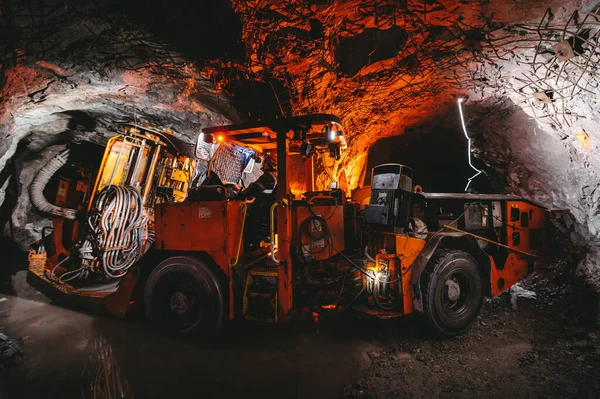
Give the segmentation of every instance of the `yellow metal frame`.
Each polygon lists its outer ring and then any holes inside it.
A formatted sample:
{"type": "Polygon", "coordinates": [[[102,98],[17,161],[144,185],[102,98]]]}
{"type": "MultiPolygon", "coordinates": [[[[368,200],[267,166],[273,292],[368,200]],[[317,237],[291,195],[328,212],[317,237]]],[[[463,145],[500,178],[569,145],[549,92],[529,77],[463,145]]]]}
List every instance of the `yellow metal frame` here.
{"type": "MultiPolygon", "coordinates": [[[[140,142],[150,142],[155,146],[152,152],[144,185],[140,187],[140,194],[142,195],[143,203],[146,204],[152,185],[152,180],[159,162],[162,148],[166,148],[167,144],[161,140],[159,136],[150,132],[138,133],[138,128],[129,128],[125,134],[119,134],[112,137],[108,140],[100,166],[88,204],[87,210],[89,211],[93,204],[95,196],[98,192],[106,170],[111,166],[109,160],[113,146],[118,141],[122,142],[120,153],[126,143],[134,147],[143,148],[140,142]]],[[[188,171],[174,170],[168,178],[172,181],[183,182],[184,186],[183,191],[174,189],[174,194],[177,202],[181,202],[186,198],[184,194],[189,186],[196,166],[190,161],[188,171]]],[[[114,170],[110,173],[114,174],[114,170]]],[[[175,155],[176,151],[172,153],[175,155]]],[[[109,184],[112,184],[112,180],[109,184]]]]}
{"type": "Polygon", "coordinates": [[[252,295],[266,297],[274,299],[273,307],[274,311],[274,319],[259,318],[247,315],[249,290],[253,281],[254,280],[248,277],[254,276],[273,277],[278,277],[278,269],[273,269],[272,271],[268,270],[257,270],[255,269],[250,271],[248,276],[246,280],[243,299],[243,315],[246,320],[255,321],[267,322],[274,323],[278,323],[279,319],[279,289],[276,289],[274,297],[269,294],[261,294],[255,293],[252,295]]]}

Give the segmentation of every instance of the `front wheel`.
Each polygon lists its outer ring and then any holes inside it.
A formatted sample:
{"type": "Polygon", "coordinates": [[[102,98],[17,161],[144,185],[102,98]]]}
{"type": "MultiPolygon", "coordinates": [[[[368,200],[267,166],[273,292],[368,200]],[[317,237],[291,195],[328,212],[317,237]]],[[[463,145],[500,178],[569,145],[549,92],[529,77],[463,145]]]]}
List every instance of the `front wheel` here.
{"type": "Polygon", "coordinates": [[[469,329],[479,314],[483,300],[482,282],[477,263],[473,257],[464,251],[451,249],[437,249],[425,269],[421,286],[424,288],[423,303],[423,310],[428,322],[438,331],[445,335],[457,335],[469,329]]]}
{"type": "Polygon", "coordinates": [[[217,277],[210,267],[203,261],[195,258],[182,256],[175,256],[162,261],[151,273],[145,285],[144,299],[146,315],[158,330],[163,332],[180,336],[189,336],[197,334],[208,335],[214,335],[219,331],[223,323],[225,309],[222,288],[217,277]]]}

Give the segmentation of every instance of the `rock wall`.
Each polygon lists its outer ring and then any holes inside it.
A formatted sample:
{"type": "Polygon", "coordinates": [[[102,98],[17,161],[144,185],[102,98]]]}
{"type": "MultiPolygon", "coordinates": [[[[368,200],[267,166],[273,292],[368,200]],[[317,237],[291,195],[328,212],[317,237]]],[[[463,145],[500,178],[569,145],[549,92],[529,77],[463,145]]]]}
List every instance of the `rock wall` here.
{"type": "Polygon", "coordinates": [[[597,156],[599,150],[597,133],[600,120],[600,17],[597,13],[599,4],[578,4],[547,11],[536,24],[513,27],[523,35],[514,48],[514,38],[498,39],[502,46],[490,45],[490,49],[510,50],[494,60],[477,65],[469,99],[465,104],[469,132],[474,138],[476,156],[494,182],[497,188],[533,199],[553,210],[566,210],[557,223],[582,255],[578,270],[592,284],[600,289],[600,162],[597,156]],[[533,32],[539,37],[532,39],[529,35],[533,32]]]}
{"type": "MultiPolygon", "coordinates": [[[[118,4],[108,1],[93,2],[81,1],[66,3],[59,1],[42,2],[17,1],[0,6],[0,33],[6,40],[0,40],[1,63],[0,74],[0,170],[4,175],[17,174],[18,198],[12,217],[14,238],[24,250],[34,239],[39,239],[42,227],[48,223],[47,217],[36,213],[29,202],[28,189],[33,177],[48,160],[64,149],[68,142],[89,141],[103,144],[108,137],[122,131],[119,122],[138,120],[171,129],[181,138],[193,142],[202,127],[230,123],[239,119],[227,95],[214,83],[214,70],[186,56],[174,45],[164,40],[160,34],[152,31],[118,4]]],[[[0,209],[4,201],[8,180],[0,189],[0,209]]]]}
{"type": "Polygon", "coordinates": [[[556,220],[558,228],[564,231],[569,240],[565,245],[572,245],[582,258],[577,271],[586,276],[589,282],[600,288],[600,236],[598,232],[600,225],[600,216],[598,210],[600,181],[598,177],[598,162],[593,155],[593,148],[586,149],[576,137],[561,138],[553,131],[531,119],[522,108],[505,98],[500,99],[488,99],[470,103],[466,108],[468,117],[467,130],[473,135],[474,151],[475,157],[481,162],[477,164],[493,181],[495,190],[511,193],[529,198],[562,215],[560,219],[556,220]]]}

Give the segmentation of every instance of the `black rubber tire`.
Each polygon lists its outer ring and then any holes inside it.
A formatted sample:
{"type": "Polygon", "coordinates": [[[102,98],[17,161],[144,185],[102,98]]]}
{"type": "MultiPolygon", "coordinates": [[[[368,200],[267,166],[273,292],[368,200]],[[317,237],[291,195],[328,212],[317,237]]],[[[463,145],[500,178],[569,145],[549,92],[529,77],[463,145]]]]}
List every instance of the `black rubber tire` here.
{"type": "Polygon", "coordinates": [[[184,256],[175,256],[162,261],[151,273],[145,285],[144,296],[144,303],[146,316],[159,331],[172,335],[185,337],[195,335],[211,336],[217,334],[221,329],[224,321],[225,309],[225,303],[222,285],[210,266],[204,261],[196,258],[184,256]]]}
{"type": "Polygon", "coordinates": [[[463,251],[454,249],[437,249],[423,272],[421,284],[423,291],[423,308],[424,314],[429,324],[440,333],[447,336],[459,335],[470,328],[479,314],[483,301],[483,293],[481,276],[477,262],[471,255],[463,251]],[[449,294],[450,288],[447,284],[459,287],[458,293],[449,294]],[[451,298],[458,296],[455,300],[451,298]]]}

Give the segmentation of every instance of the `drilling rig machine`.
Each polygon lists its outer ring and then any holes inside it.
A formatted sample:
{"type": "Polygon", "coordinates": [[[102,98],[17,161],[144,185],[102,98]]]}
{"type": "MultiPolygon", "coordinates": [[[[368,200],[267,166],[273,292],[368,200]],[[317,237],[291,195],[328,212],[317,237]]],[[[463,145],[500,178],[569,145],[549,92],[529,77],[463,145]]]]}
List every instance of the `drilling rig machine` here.
{"type": "Polygon", "coordinates": [[[352,199],[334,181],[328,190],[315,190],[314,169],[317,155],[338,158],[347,145],[339,118],[331,115],[315,114],[256,124],[242,124],[202,129],[195,147],[174,137],[171,131],[137,123],[125,125],[125,133],[110,138],[98,169],[69,164],[68,152],[59,155],[37,176],[30,192],[34,206],[53,215],[53,231],[31,247],[28,281],[51,298],[122,317],[141,309],[158,329],[178,335],[214,334],[233,317],[270,322],[286,322],[301,308],[325,315],[351,309],[385,319],[420,311],[435,329],[450,336],[467,330],[478,315],[484,296],[498,295],[543,262],[547,220],[544,208],[520,198],[506,195],[441,194],[413,192],[411,168],[396,163],[374,167],[370,187],[361,188],[352,199]],[[60,172],[55,204],[48,203],[42,192],[55,172],[60,172]],[[78,173],[64,174],[68,168],[78,173]]]}

